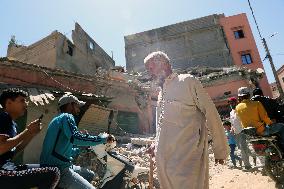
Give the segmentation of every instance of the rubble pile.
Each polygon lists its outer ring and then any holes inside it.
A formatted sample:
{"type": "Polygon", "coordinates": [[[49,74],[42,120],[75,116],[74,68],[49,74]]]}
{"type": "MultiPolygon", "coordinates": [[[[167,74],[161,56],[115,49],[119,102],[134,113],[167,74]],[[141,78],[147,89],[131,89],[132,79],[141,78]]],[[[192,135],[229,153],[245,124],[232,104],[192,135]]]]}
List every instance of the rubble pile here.
{"type": "MultiPolygon", "coordinates": [[[[117,145],[113,150],[115,152],[126,157],[129,161],[135,165],[135,167],[150,168],[150,156],[146,152],[149,146],[155,141],[153,137],[138,137],[133,137],[121,138],[119,143],[117,145]]],[[[95,187],[99,188],[102,183],[103,178],[107,170],[107,166],[100,161],[97,156],[91,149],[86,150],[86,148],[77,159],[76,164],[87,168],[92,170],[96,173],[96,177],[92,183],[95,187]]],[[[242,174],[241,168],[235,169],[231,169],[232,165],[229,156],[226,164],[222,165],[215,165],[215,161],[212,146],[210,143],[209,148],[209,175],[210,187],[215,185],[217,175],[223,176],[225,172],[239,171],[238,174],[242,174]]],[[[141,174],[137,174],[135,177],[135,184],[133,184],[133,180],[127,180],[127,172],[125,175],[123,183],[124,188],[120,189],[149,189],[149,171],[141,174]]],[[[158,189],[160,188],[155,165],[154,164],[153,177],[153,189],[158,189]]],[[[251,163],[255,168],[250,173],[255,174],[255,171],[261,171],[262,163],[260,158],[255,166],[252,158],[251,157],[251,163]]],[[[237,150],[236,154],[240,156],[240,150],[237,150]]],[[[244,172],[244,174],[249,174],[250,172],[244,172]]],[[[228,180],[224,180],[224,184],[225,182],[228,180]]]]}
{"type": "MultiPolygon", "coordinates": [[[[150,164],[150,156],[146,152],[147,149],[154,140],[153,136],[146,138],[130,138],[129,143],[121,143],[116,145],[118,146],[114,148],[113,151],[126,157],[136,166],[134,167],[148,168],[149,170],[150,164]]],[[[94,171],[96,173],[96,177],[92,183],[97,189],[101,185],[102,179],[107,170],[107,166],[100,161],[97,156],[93,151],[89,149],[90,150],[84,150],[76,160],[76,164],[94,171]]],[[[137,176],[138,180],[136,181],[136,185],[127,184],[125,188],[130,189],[147,189],[149,186],[149,171],[146,173],[138,174],[137,176]]],[[[156,168],[154,168],[153,189],[160,189],[156,171],[156,168]]]]}

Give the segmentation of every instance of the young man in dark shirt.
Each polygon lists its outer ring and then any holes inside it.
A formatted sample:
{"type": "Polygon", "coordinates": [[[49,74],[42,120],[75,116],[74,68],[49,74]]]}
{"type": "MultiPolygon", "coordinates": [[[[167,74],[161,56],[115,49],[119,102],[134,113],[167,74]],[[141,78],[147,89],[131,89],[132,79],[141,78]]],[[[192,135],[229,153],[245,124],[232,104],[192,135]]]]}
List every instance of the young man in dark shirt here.
{"type": "Polygon", "coordinates": [[[17,125],[15,121],[19,117],[23,116],[27,109],[26,97],[29,95],[25,92],[18,89],[8,89],[4,90],[0,96],[0,103],[4,111],[0,115],[0,188],[29,188],[33,187],[44,188],[54,188],[58,182],[59,178],[59,172],[58,168],[50,167],[41,167],[38,165],[15,165],[12,161],[13,157],[18,153],[21,152],[34,136],[40,132],[41,128],[41,124],[39,119],[32,122],[26,126],[25,130],[20,133],[17,133],[17,125]]]}

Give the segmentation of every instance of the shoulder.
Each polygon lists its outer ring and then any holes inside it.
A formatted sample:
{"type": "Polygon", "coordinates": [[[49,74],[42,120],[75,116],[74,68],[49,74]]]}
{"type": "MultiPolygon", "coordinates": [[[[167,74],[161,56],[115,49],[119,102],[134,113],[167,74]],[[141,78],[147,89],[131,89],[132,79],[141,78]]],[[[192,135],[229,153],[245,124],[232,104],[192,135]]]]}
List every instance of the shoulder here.
{"type": "Polygon", "coordinates": [[[189,81],[193,81],[197,80],[193,75],[189,74],[179,74],[178,77],[180,81],[188,80],[189,81]]]}
{"type": "Polygon", "coordinates": [[[3,112],[1,113],[0,114],[0,123],[4,125],[5,126],[9,126],[6,124],[12,124],[12,120],[8,113],[7,112],[3,112]]]}
{"type": "Polygon", "coordinates": [[[250,103],[253,105],[260,107],[260,106],[263,107],[263,106],[262,102],[258,101],[251,101],[250,103]]]}
{"type": "Polygon", "coordinates": [[[0,113],[0,118],[1,122],[3,120],[11,120],[11,118],[7,112],[4,112],[0,113]]]}
{"type": "Polygon", "coordinates": [[[0,129],[0,133],[5,134],[10,130],[11,130],[13,123],[12,119],[11,118],[7,112],[3,112],[1,113],[0,114],[0,121],[1,125],[0,129]]]}
{"type": "Polygon", "coordinates": [[[59,116],[60,118],[61,119],[69,123],[75,123],[75,119],[73,115],[68,113],[63,113],[59,116]]]}
{"type": "Polygon", "coordinates": [[[52,123],[56,123],[60,122],[64,121],[62,122],[67,121],[74,121],[74,116],[72,114],[66,113],[62,113],[60,114],[53,118],[54,119],[50,122],[52,123]]]}
{"type": "Polygon", "coordinates": [[[242,108],[245,104],[242,102],[241,102],[236,106],[235,111],[235,112],[239,112],[237,111],[242,108]]]}
{"type": "Polygon", "coordinates": [[[72,114],[66,113],[62,113],[60,114],[55,118],[60,119],[74,119],[74,116],[72,114]]]}
{"type": "Polygon", "coordinates": [[[203,85],[202,84],[197,78],[190,74],[180,74],[179,76],[178,74],[179,81],[185,81],[190,85],[193,87],[197,87],[198,88],[202,87],[203,89],[203,85]]]}

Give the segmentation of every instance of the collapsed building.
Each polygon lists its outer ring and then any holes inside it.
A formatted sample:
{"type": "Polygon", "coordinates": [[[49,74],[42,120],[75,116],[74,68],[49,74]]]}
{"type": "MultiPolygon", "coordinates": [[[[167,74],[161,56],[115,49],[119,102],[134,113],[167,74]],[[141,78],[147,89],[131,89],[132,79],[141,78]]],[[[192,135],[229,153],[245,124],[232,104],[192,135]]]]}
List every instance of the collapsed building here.
{"type": "Polygon", "coordinates": [[[15,38],[12,38],[8,47],[7,53],[7,57],[23,62],[27,62],[31,64],[34,64],[50,68],[54,68],[76,73],[92,75],[96,74],[96,70],[100,67],[104,69],[109,69],[115,66],[115,61],[86,33],[78,23],[75,23],[75,28],[72,32],[72,41],[63,34],[57,31],[52,32],[51,34],[40,40],[28,46],[21,45],[17,44],[15,38]]]}
{"type": "Polygon", "coordinates": [[[87,102],[80,116],[76,119],[80,129],[88,129],[90,133],[96,134],[107,131],[108,117],[112,109],[114,112],[114,120],[111,126],[111,133],[118,133],[119,131],[123,133],[149,133],[152,120],[152,112],[149,91],[140,86],[139,81],[134,81],[135,79],[131,75],[114,70],[107,70],[97,69],[96,73],[94,76],[69,72],[63,70],[48,68],[41,66],[8,59],[9,58],[0,58],[0,91],[10,87],[16,87],[21,88],[29,93],[29,102],[27,114],[19,120],[19,127],[23,129],[27,124],[37,118],[42,112],[44,115],[42,122],[44,126],[43,131],[31,141],[24,151],[24,162],[34,163],[38,162],[42,144],[48,124],[52,118],[58,113],[57,103],[60,96],[67,92],[70,92],[87,102]]]}
{"type": "MultiPolygon", "coordinates": [[[[114,120],[111,126],[111,133],[126,133],[143,134],[155,132],[157,89],[150,85],[149,78],[146,73],[125,73],[122,67],[116,67],[113,59],[76,23],[72,35],[73,42],[64,35],[56,31],[34,44],[27,46],[17,44],[15,40],[11,40],[7,53],[7,58],[0,58],[0,90],[10,87],[19,87],[29,92],[29,98],[30,102],[27,114],[19,120],[19,125],[23,128],[26,124],[39,116],[41,111],[44,115],[43,124],[46,125],[57,113],[57,102],[59,97],[66,92],[71,92],[87,102],[80,116],[76,118],[79,128],[86,129],[91,133],[96,134],[107,131],[108,118],[110,111],[114,111],[114,120]]],[[[227,98],[236,95],[237,88],[244,86],[254,87],[262,84],[266,77],[255,69],[250,69],[246,67],[220,68],[234,65],[229,49],[220,30],[219,25],[214,22],[223,16],[214,15],[192,22],[189,28],[198,29],[192,32],[198,37],[193,41],[189,39],[197,48],[200,40],[204,40],[199,31],[203,31],[208,35],[206,39],[211,41],[214,47],[211,52],[200,52],[208,47],[196,49],[196,57],[189,60],[198,60],[205,62],[204,56],[209,59],[213,56],[218,59],[212,58],[211,63],[220,62],[215,68],[197,65],[193,67],[179,67],[183,61],[178,63],[175,71],[179,73],[190,73],[200,79],[222,116],[226,116],[228,112],[227,98]],[[207,29],[197,26],[199,21],[205,24],[207,29]],[[214,36],[218,39],[216,43],[214,36]],[[223,48],[218,50],[217,46],[223,48]]],[[[147,37],[148,33],[139,35],[138,42],[134,35],[126,38],[126,44],[130,45],[126,50],[127,57],[131,55],[133,59],[140,56],[139,64],[143,63],[142,59],[144,55],[139,54],[139,48],[148,48],[149,52],[153,50],[161,50],[162,45],[155,47],[156,39],[159,33],[153,31],[155,36],[152,41],[151,35],[147,37]],[[141,41],[143,35],[148,40],[145,47],[141,41]],[[155,46],[151,49],[149,43],[155,46]],[[132,47],[138,48],[134,51],[132,47]]],[[[24,162],[37,163],[43,139],[47,128],[42,131],[29,145],[24,152],[23,158],[24,162]]],[[[171,48],[175,48],[179,43],[175,44],[177,39],[172,37],[167,43],[171,48]]],[[[172,26],[168,32],[176,32],[172,26]]]]}
{"type": "MultiPolygon", "coordinates": [[[[257,48],[256,43],[247,17],[245,13],[231,16],[226,16],[223,14],[215,14],[165,26],[125,36],[124,38],[125,44],[126,67],[129,72],[143,72],[145,69],[143,62],[144,58],[150,53],[156,51],[163,51],[169,56],[173,69],[178,69],[185,70],[189,68],[200,67],[205,67],[218,68],[235,66],[242,67],[255,71],[259,68],[264,70],[263,64],[257,48]]],[[[266,75],[259,80],[259,85],[263,90],[265,95],[272,97],[272,93],[266,75]]],[[[219,94],[208,91],[209,95],[213,99],[217,98],[219,94]]],[[[231,93],[237,95],[237,87],[226,85],[230,88],[234,88],[231,93]]],[[[226,92],[226,87],[217,92],[226,92]]],[[[234,83],[234,85],[241,85],[242,83],[238,84],[234,83]]]]}

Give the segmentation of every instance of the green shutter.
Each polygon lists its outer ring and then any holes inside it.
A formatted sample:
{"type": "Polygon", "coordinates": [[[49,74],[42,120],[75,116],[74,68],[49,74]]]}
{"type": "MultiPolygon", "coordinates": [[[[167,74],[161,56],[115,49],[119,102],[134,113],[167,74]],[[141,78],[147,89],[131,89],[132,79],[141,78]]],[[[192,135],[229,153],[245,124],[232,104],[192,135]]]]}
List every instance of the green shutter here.
{"type": "Polygon", "coordinates": [[[129,133],[138,134],[139,132],[139,121],[137,113],[129,112],[125,112],[119,111],[117,117],[117,123],[120,128],[129,133]]]}

